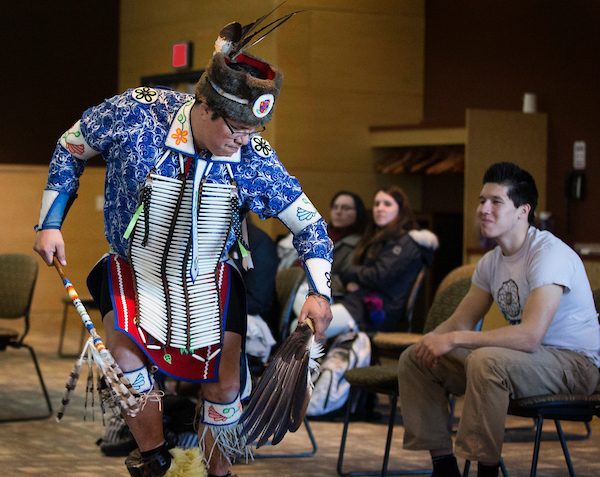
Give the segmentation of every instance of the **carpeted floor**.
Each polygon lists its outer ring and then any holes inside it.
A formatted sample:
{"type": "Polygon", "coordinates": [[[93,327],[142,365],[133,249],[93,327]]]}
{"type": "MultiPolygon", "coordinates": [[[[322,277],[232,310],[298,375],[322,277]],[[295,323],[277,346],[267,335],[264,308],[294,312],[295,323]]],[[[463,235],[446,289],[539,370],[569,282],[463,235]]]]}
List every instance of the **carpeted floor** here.
{"type": "MultiPolygon", "coordinates": [[[[84,422],[83,389],[86,383],[80,382],[74,398],[62,422],[58,424],[53,418],[26,422],[4,423],[0,424],[0,476],[39,476],[115,477],[128,475],[121,457],[104,457],[95,442],[104,433],[99,413],[94,421],[90,412],[84,422]]],[[[234,471],[240,476],[336,476],[336,465],[342,425],[334,422],[311,422],[319,450],[311,458],[295,458],[255,459],[252,463],[235,465],[234,471]]],[[[0,419],[44,410],[44,404],[33,366],[26,350],[8,350],[0,355],[0,419]]],[[[66,379],[74,362],[73,358],[58,358],[57,351],[60,316],[34,316],[29,342],[36,348],[55,411],[59,404],[66,379]]],[[[386,430],[384,418],[381,422],[359,422],[351,424],[344,470],[380,469],[386,430]]],[[[600,421],[594,420],[592,424],[593,431],[591,439],[572,441],[569,444],[578,477],[600,476],[600,421]]],[[[532,446],[529,433],[522,431],[510,431],[510,441],[504,445],[504,458],[511,477],[524,477],[529,475],[532,446]]],[[[568,475],[559,443],[555,439],[542,442],[538,477],[560,477],[568,475]]],[[[427,469],[430,464],[425,453],[404,451],[401,446],[403,427],[396,425],[390,469],[427,469]]],[[[288,435],[277,448],[259,449],[257,455],[279,452],[293,452],[309,450],[310,446],[304,426],[297,433],[288,435]]],[[[76,351],[79,329],[74,317],[67,333],[65,351],[76,351]]],[[[584,425],[577,423],[564,423],[565,431],[582,434],[584,425]]],[[[509,418],[508,427],[527,426],[531,421],[509,418]]],[[[549,422],[545,427],[549,436],[555,427],[549,422]]]]}

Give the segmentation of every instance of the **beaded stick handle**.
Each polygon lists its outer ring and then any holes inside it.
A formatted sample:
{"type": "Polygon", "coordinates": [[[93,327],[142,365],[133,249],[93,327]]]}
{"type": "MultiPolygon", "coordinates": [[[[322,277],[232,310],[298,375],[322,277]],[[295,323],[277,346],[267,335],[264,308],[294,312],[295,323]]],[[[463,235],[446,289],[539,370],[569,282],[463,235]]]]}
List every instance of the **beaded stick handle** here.
{"type": "Polygon", "coordinates": [[[81,301],[77,292],[71,282],[68,280],[60,263],[56,257],[54,257],[53,263],[62,280],[69,297],[75,307],[91,337],[94,345],[100,356],[101,360],[97,364],[101,369],[109,385],[114,392],[121,406],[126,413],[131,416],[135,416],[140,411],[138,400],[140,396],[127,379],[109,351],[105,346],[96,329],[87,311],[81,301]]]}
{"type": "Polygon", "coordinates": [[[93,340],[94,345],[103,358],[109,353],[98,333],[86,309],[81,301],[77,292],[72,284],[66,276],[60,263],[56,257],[54,257],[53,263],[62,280],[68,295],[76,309],[86,329],[87,329],[93,340]]]}

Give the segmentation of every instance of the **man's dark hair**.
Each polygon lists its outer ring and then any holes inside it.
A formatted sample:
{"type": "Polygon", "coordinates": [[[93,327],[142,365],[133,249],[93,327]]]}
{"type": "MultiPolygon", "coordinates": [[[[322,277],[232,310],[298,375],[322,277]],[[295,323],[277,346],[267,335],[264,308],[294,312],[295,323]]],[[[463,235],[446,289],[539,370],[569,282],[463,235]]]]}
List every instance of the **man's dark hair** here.
{"type": "Polygon", "coordinates": [[[513,202],[516,207],[526,204],[529,204],[531,208],[528,217],[529,224],[534,224],[535,212],[538,199],[538,193],[534,178],[532,177],[530,173],[522,169],[514,163],[504,162],[494,164],[488,168],[483,177],[483,183],[496,183],[507,187],[507,195],[513,202]]]}

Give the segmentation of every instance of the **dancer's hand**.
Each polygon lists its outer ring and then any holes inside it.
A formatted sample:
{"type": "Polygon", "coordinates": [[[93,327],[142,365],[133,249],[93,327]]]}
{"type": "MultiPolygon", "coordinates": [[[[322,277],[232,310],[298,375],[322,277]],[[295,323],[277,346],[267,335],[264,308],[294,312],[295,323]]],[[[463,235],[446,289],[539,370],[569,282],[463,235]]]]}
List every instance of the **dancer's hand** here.
{"type": "Polygon", "coordinates": [[[315,338],[319,341],[325,338],[325,331],[328,327],[332,319],[332,315],[329,301],[321,295],[314,294],[308,296],[302,308],[298,319],[298,323],[302,323],[309,317],[313,320],[315,327],[315,338]]]}
{"type": "Polygon", "coordinates": [[[55,229],[46,229],[37,232],[33,249],[40,255],[47,265],[52,266],[54,257],[55,255],[63,267],[67,265],[65,251],[65,246],[61,230],[55,229]]]}

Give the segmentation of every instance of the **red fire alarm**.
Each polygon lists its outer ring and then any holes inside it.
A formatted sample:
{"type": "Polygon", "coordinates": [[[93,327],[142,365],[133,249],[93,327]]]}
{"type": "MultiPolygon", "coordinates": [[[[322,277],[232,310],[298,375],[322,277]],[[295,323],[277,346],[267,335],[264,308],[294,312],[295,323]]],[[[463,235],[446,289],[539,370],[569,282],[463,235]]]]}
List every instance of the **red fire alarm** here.
{"type": "Polygon", "coordinates": [[[181,43],[177,43],[173,44],[172,49],[172,66],[177,69],[184,68],[190,68],[192,61],[192,42],[185,42],[181,43]]]}

